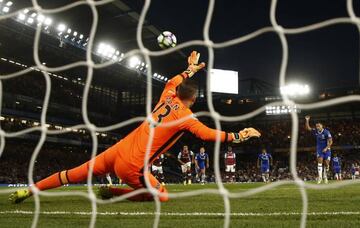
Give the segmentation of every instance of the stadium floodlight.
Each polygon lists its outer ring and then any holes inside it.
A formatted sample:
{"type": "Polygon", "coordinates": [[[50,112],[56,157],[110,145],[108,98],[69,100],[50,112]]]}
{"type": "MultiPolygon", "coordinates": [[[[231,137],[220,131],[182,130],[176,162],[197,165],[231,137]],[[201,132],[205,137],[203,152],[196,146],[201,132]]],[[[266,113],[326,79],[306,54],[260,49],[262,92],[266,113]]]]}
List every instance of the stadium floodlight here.
{"type": "Polygon", "coordinates": [[[159,74],[155,73],[153,75],[154,77],[158,77],[156,76],[159,74]]]}
{"type": "Polygon", "coordinates": [[[27,23],[32,24],[34,21],[34,19],[30,17],[30,18],[27,19],[27,23]]]}
{"type": "Polygon", "coordinates": [[[128,62],[129,66],[129,67],[134,68],[139,64],[140,60],[137,56],[134,56],[129,59],[129,64],[128,62]]]}
{"type": "Polygon", "coordinates": [[[73,36],[76,37],[78,33],[77,31],[74,31],[73,36]]]}
{"type": "Polygon", "coordinates": [[[168,81],[168,78],[166,76],[164,80],[167,81],[168,81]]]}
{"type": "Polygon", "coordinates": [[[42,23],[45,19],[45,16],[41,14],[39,14],[37,18],[38,22],[42,23]]]}
{"type": "Polygon", "coordinates": [[[82,34],[80,34],[79,38],[82,40],[84,37],[84,35],[82,34]]]}
{"type": "Polygon", "coordinates": [[[100,43],[98,46],[97,53],[102,55],[103,51],[104,53],[105,44],[104,43],[100,43]]]}
{"type": "Polygon", "coordinates": [[[6,6],[10,7],[11,5],[12,7],[13,3],[12,1],[8,1],[6,4],[6,6]]]}
{"type": "Polygon", "coordinates": [[[58,25],[57,29],[60,33],[61,32],[65,31],[66,27],[66,25],[61,23],[61,24],[58,25]]]}
{"type": "Polygon", "coordinates": [[[68,35],[69,33],[70,35],[72,31],[69,27],[67,30],[68,35]]]}
{"type": "MultiPolygon", "coordinates": [[[[114,55],[116,51],[115,48],[108,44],[104,43],[100,43],[98,46],[97,53],[102,56],[108,58],[113,58],[114,55]]],[[[86,44],[88,41],[88,37],[86,40],[86,44]]]]}
{"type": "Polygon", "coordinates": [[[287,95],[290,97],[305,96],[309,94],[310,92],[310,87],[306,84],[290,83],[292,84],[290,84],[280,87],[280,93],[283,95],[287,95]]]}
{"type": "Polygon", "coordinates": [[[278,115],[289,114],[293,112],[299,113],[301,111],[295,106],[297,105],[291,106],[287,106],[284,105],[280,106],[266,106],[266,115],[278,115]]]}
{"type": "Polygon", "coordinates": [[[52,19],[50,18],[46,18],[44,22],[44,23],[46,26],[50,26],[52,23],[52,19]]]}
{"type": "Polygon", "coordinates": [[[166,77],[163,76],[162,75],[160,79],[162,80],[166,77]]]}
{"type": "Polygon", "coordinates": [[[108,45],[107,44],[106,55],[107,57],[111,58],[114,54],[116,50],[112,46],[108,45]]]}
{"type": "Polygon", "coordinates": [[[5,7],[4,6],[2,10],[4,13],[8,13],[10,9],[10,8],[6,6],[5,7]]]}
{"type": "Polygon", "coordinates": [[[25,14],[21,13],[18,14],[18,19],[22,21],[24,21],[26,18],[25,14]]]}

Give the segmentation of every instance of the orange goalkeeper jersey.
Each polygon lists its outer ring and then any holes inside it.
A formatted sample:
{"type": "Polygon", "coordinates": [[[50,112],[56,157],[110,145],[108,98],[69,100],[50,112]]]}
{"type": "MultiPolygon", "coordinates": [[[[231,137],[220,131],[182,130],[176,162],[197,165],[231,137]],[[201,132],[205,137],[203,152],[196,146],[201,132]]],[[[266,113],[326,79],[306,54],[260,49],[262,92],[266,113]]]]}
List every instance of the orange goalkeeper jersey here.
{"type": "MultiPolygon", "coordinates": [[[[161,154],[165,152],[183,135],[184,131],[190,131],[198,137],[205,141],[215,141],[216,139],[217,130],[212,129],[207,127],[194,117],[192,111],[184,105],[176,95],[176,87],[181,84],[186,75],[178,75],[168,81],[162,94],[159,102],[152,113],[153,119],[160,123],[167,123],[178,120],[185,117],[192,117],[172,126],[165,126],[159,125],[154,128],[154,135],[149,156],[149,162],[150,164],[161,154]]],[[[145,155],[149,138],[150,128],[148,121],[144,121],[141,125],[120,141],[117,145],[119,157],[130,167],[135,171],[143,172],[145,155]]],[[[231,140],[231,135],[221,131],[221,140],[222,142],[231,140]]]]}

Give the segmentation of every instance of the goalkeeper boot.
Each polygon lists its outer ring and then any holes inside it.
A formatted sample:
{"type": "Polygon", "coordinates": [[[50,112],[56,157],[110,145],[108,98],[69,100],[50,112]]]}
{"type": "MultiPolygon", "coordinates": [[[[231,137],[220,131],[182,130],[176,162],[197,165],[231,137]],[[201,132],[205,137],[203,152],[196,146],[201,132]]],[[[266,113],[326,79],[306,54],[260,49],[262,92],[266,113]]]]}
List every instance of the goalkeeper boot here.
{"type": "Polygon", "coordinates": [[[98,188],[98,192],[97,193],[98,197],[99,197],[103,199],[109,199],[113,197],[113,193],[111,191],[109,186],[102,186],[98,188]]]}
{"type": "Polygon", "coordinates": [[[21,203],[22,202],[26,199],[30,197],[32,195],[30,191],[27,189],[20,189],[16,191],[9,196],[9,201],[10,201],[15,204],[21,203]]]}

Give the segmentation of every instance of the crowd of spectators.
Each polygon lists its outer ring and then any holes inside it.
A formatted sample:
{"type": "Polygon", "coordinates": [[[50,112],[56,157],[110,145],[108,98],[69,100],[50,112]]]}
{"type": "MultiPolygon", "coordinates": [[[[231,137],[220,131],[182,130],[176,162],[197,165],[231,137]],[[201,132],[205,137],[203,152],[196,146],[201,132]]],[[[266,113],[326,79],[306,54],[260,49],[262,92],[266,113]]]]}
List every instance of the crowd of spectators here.
{"type": "MultiPolygon", "coordinates": [[[[90,145],[92,142],[90,133],[84,129],[73,129],[66,126],[62,126],[58,124],[54,124],[48,123],[47,128],[50,130],[65,130],[69,132],[65,134],[61,134],[51,135],[51,137],[61,138],[63,143],[70,142],[67,140],[73,140],[83,145],[90,145]]],[[[15,132],[39,126],[40,123],[38,121],[27,119],[22,119],[14,117],[2,117],[1,124],[1,128],[6,132],[15,132]]],[[[98,137],[98,143],[104,145],[111,145],[117,142],[122,136],[118,134],[108,133],[95,133],[98,137]]],[[[36,137],[33,139],[38,139],[39,131],[35,131],[29,134],[36,137]]]]}
{"type": "MultiPolygon", "coordinates": [[[[291,122],[287,120],[281,121],[269,121],[263,124],[256,123],[255,127],[261,131],[262,135],[261,140],[254,140],[247,143],[247,146],[251,148],[255,148],[266,145],[270,148],[287,148],[290,146],[291,138],[291,122]]],[[[332,135],[334,143],[333,146],[360,146],[360,119],[329,119],[327,120],[311,120],[311,127],[315,127],[315,122],[321,122],[325,128],[329,129],[332,135]]],[[[298,147],[307,147],[315,145],[315,139],[311,132],[305,130],[304,125],[304,121],[301,119],[299,122],[298,143],[298,147]]]]}
{"type": "MultiPolygon", "coordinates": [[[[37,181],[59,170],[68,169],[81,164],[90,158],[91,152],[89,149],[80,149],[80,147],[74,147],[66,146],[60,147],[56,145],[51,145],[45,144],[41,149],[37,157],[36,157],[33,175],[34,181],[37,181]]],[[[31,157],[34,151],[36,144],[34,143],[28,143],[13,141],[9,142],[7,141],[4,151],[0,159],[0,183],[28,183],[28,171],[31,157]]]]}
{"type": "MultiPolygon", "coordinates": [[[[291,120],[286,118],[286,117],[281,120],[274,120],[270,118],[259,121],[248,122],[244,124],[229,127],[222,126],[223,129],[228,132],[232,132],[243,128],[251,126],[259,130],[262,134],[261,138],[257,139],[252,139],[244,143],[237,145],[236,146],[239,151],[250,153],[258,153],[262,147],[266,147],[270,153],[277,151],[285,151],[290,148],[291,138],[291,120]]],[[[333,138],[333,148],[352,148],[360,146],[360,119],[352,117],[351,118],[333,119],[319,119],[313,118],[310,122],[311,127],[315,128],[315,122],[321,122],[324,126],[324,127],[330,130],[333,138]]],[[[302,151],[307,151],[312,150],[311,147],[314,147],[316,142],[314,136],[310,131],[306,131],[304,125],[305,125],[304,120],[300,117],[299,122],[297,145],[298,149],[302,151]]],[[[188,137],[185,142],[190,145],[195,145],[194,148],[198,145],[203,145],[204,142],[188,137]]],[[[206,143],[210,148],[214,145],[211,143],[206,143]]],[[[204,122],[208,125],[212,123],[204,122]]]]}
{"type": "MultiPolygon", "coordinates": [[[[4,91],[5,97],[13,98],[17,95],[26,96],[39,101],[41,103],[43,102],[46,90],[46,84],[39,72],[33,72],[23,77],[16,77],[10,80],[4,81],[4,91]]],[[[54,103],[64,105],[69,107],[81,109],[83,98],[84,85],[80,81],[68,79],[67,80],[61,79],[53,79],[51,85],[50,102],[50,106],[54,103]]],[[[110,113],[115,111],[117,106],[117,91],[99,87],[91,86],[88,98],[88,108],[91,112],[104,113],[105,110],[110,113]]],[[[14,108],[15,99],[4,99],[3,103],[4,107],[14,108]]]]}
{"type": "MultiPolygon", "coordinates": [[[[289,150],[277,151],[278,148],[284,149],[289,148],[290,140],[290,124],[286,121],[281,122],[271,122],[264,124],[257,124],[257,126],[263,133],[261,140],[251,140],[243,145],[239,144],[234,150],[239,155],[237,163],[236,181],[241,182],[253,182],[262,181],[261,176],[256,164],[256,155],[264,145],[274,157],[274,163],[271,169],[270,177],[272,181],[281,180],[288,180],[292,178],[289,168],[289,150]]],[[[62,143],[47,142],[40,152],[35,165],[34,179],[37,180],[57,171],[73,167],[89,159],[91,147],[91,139],[88,132],[79,131],[75,132],[70,133],[50,136],[63,139],[62,143]],[[66,142],[71,140],[80,141],[81,145],[74,145],[66,142]],[[84,146],[87,142],[90,146],[84,146]]],[[[324,125],[331,130],[334,140],[334,149],[337,145],[339,149],[335,149],[343,160],[342,169],[344,178],[350,178],[350,168],[353,163],[359,163],[360,158],[359,154],[360,136],[360,121],[356,119],[343,119],[341,120],[331,120],[323,121],[324,125]]],[[[30,141],[26,139],[18,139],[14,138],[12,143],[6,142],[6,146],[5,151],[0,158],[0,183],[27,182],[27,174],[30,158],[34,148],[27,144],[35,144],[37,140],[30,141]]],[[[299,176],[304,180],[316,180],[317,174],[315,156],[313,150],[308,151],[304,151],[299,150],[297,156],[297,171],[299,176]]],[[[36,125],[36,121],[19,119],[20,118],[3,117],[1,120],[1,128],[7,132],[13,132],[32,127],[36,125]]],[[[181,181],[180,169],[176,159],[177,149],[172,149],[174,156],[169,156],[164,164],[165,172],[165,176],[168,176],[168,182],[174,182],[181,181]]],[[[309,131],[306,133],[300,122],[298,147],[315,147],[315,140],[309,131]]],[[[102,135],[98,133],[99,145],[111,145],[121,139],[122,135],[106,134],[102,135]]],[[[215,180],[214,175],[210,167],[207,174],[209,182],[215,180]]],[[[210,162],[212,168],[213,154],[209,148],[210,162]]],[[[56,129],[57,125],[49,124],[48,129],[56,129]]],[[[194,144],[188,143],[193,150],[199,147],[194,144]]],[[[39,136],[39,131],[31,134],[39,136]]],[[[98,149],[100,153],[104,149],[100,147],[98,149]]],[[[189,140],[186,136],[184,140],[189,140]]],[[[221,165],[222,171],[224,167],[221,165]]],[[[223,176],[226,174],[222,172],[223,176]]]]}

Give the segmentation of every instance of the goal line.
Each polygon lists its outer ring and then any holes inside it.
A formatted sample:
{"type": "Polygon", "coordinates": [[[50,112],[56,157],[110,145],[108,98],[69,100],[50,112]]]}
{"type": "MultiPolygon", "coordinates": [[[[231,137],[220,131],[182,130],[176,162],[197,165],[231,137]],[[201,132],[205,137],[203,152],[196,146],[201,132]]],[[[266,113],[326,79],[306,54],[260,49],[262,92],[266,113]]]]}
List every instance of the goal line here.
{"type": "MultiPolygon", "coordinates": [[[[235,217],[262,217],[285,216],[293,216],[302,215],[302,212],[277,212],[263,213],[247,212],[242,213],[230,213],[230,216],[235,217]]],[[[194,216],[205,216],[209,217],[218,216],[225,216],[225,213],[209,212],[194,212],[186,213],[174,212],[163,212],[159,215],[168,217],[175,216],[173,217],[194,216]]],[[[96,215],[103,216],[147,216],[153,216],[158,213],[152,212],[97,212],[96,215]]],[[[312,216],[320,216],[329,215],[333,216],[340,215],[360,215],[360,211],[334,211],[330,212],[309,212],[305,215],[312,216]]],[[[68,212],[70,211],[41,211],[40,214],[45,215],[78,215],[83,216],[81,215],[87,216],[92,215],[92,212],[78,211],[68,212]]],[[[0,214],[12,214],[33,215],[34,211],[15,210],[11,211],[0,211],[0,214]]]]}

